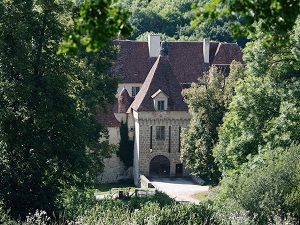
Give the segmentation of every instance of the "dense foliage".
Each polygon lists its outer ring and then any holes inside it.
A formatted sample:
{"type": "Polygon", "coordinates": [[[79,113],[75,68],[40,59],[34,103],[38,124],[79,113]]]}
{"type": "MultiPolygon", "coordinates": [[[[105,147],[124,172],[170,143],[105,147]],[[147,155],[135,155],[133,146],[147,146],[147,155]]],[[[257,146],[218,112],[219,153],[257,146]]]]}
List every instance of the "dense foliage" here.
{"type": "MultiPolygon", "coordinates": [[[[299,106],[300,92],[300,63],[299,59],[300,51],[299,31],[300,21],[295,19],[292,14],[291,20],[286,20],[288,33],[282,34],[282,27],[275,24],[271,28],[279,32],[274,36],[276,43],[266,45],[265,42],[274,31],[266,30],[263,26],[256,26],[255,41],[248,43],[244,51],[244,59],[247,65],[244,75],[244,79],[237,82],[233,89],[233,95],[228,95],[225,111],[220,115],[219,110],[215,110],[209,115],[213,118],[223,117],[219,121],[220,126],[216,129],[218,138],[215,142],[211,141],[212,151],[216,163],[222,174],[221,191],[214,206],[226,214],[242,210],[248,211],[253,224],[265,224],[269,221],[274,222],[278,217],[272,216],[275,214],[284,219],[291,217],[299,218],[299,176],[300,110],[299,106]],[[287,46],[284,39],[291,41],[293,45],[287,46]]],[[[188,102],[193,118],[188,132],[182,135],[187,139],[182,143],[186,147],[183,156],[189,166],[201,174],[207,167],[207,144],[202,140],[209,140],[208,125],[203,118],[207,121],[209,117],[202,117],[208,99],[203,94],[205,89],[203,85],[195,86],[186,91],[188,102]]],[[[261,24],[267,24],[275,18],[266,19],[261,16],[261,24]]],[[[299,10],[298,1],[291,3],[289,7],[295,3],[297,8],[295,11],[299,10]]],[[[208,100],[212,101],[215,99],[212,95],[208,100]]],[[[247,5],[246,9],[251,9],[251,5],[247,5]]],[[[240,0],[235,2],[240,5],[240,0]]],[[[272,1],[279,4],[280,1],[272,1]]],[[[222,85],[219,89],[221,94],[222,85]]],[[[282,18],[289,16],[285,14],[282,18]]],[[[294,224],[300,221],[293,221],[294,224]]],[[[265,3],[269,1],[261,1],[265,3]]]]}
{"type": "Polygon", "coordinates": [[[292,31],[300,12],[300,2],[296,0],[237,0],[233,1],[227,0],[215,0],[211,1],[200,1],[197,6],[195,3],[193,7],[196,11],[196,18],[194,23],[202,23],[208,20],[213,20],[227,15],[231,20],[231,27],[234,34],[247,36],[250,33],[252,37],[256,37],[258,33],[263,32],[262,39],[270,45],[275,43],[280,45],[290,43],[290,40],[287,34],[292,31]],[[241,19],[243,15],[244,20],[241,19]]]}
{"type": "MultiPolygon", "coordinates": [[[[74,217],[69,219],[63,218],[50,218],[44,210],[38,210],[26,217],[26,221],[21,224],[28,225],[38,224],[42,225],[51,224],[56,225],[63,224],[72,225],[76,224],[80,225],[89,224],[101,224],[105,225],[118,224],[122,224],[151,225],[155,224],[160,225],[174,224],[183,225],[187,224],[212,225],[252,225],[259,224],[246,211],[240,210],[229,213],[222,212],[221,210],[217,209],[206,203],[197,205],[193,204],[187,204],[177,203],[166,195],[157,191],[153,196],[139,198],[133,197],[127,201],[108,199],[97,203],[91,204],[92,200],[90,199],[85,202],[80,201],[84,206],[80,208],[83,210],[78,214],[74,214],[74,217]]],[[[286,218],[281,218],[275,214],[271,216],[270,215],[268,224],[273,225],[278,225],[283,224],[288,225],[292,225],[296,223],[296,219],[290,216],[286,218]]],[[[0,206],[0,222],[5,224],[16,225],[18,222],[10,218],[0,206]]]]}
{"type": "Polygon", "coordinates": [[[218,130],[219,142],[214,146],[213,153],[223,176],[222,185],[221,203],[226,209],[242,208],[256,214],[257,220],[262,224],[266,223],[272,213],[276,213],[283,218],[292,215],[299,219],[299,170],[300,136],[299,132],[300,122],[300,107],[299,103],[300,91],[299,53],[300,49],[299,40],[299,20],[290,39],[294,42],[293,48],[283,46],[274,48],[263,45],[261,39],[249,44],[244,52],[244,57],[247,62],[246,78],[236,86],[236,94],[233,98],[228,110],[223,119],[223,123],[218,130]]]}
{"type": "Polygon", "coordinates": [[[110,60],[114,50],[110,47],[92,55],[83,54],[75,58],[69,58],[62,54],[56,55],[59,43],[67,29],[67,23],[71,16],[69,12],[77,8],[69,1],[31,1],[15,0],[13,1],[2,1],[0,5],[0,148],[0,199],[5,209],[10,209],[11,214],[15,217],[23,217],[30,211],[42,208],[48,212],[52,212],[60,207],[60,201],[59,196],[67,189],[73,186],[80,189],[87,185],[93,177],[95,170],[102,168],[101,159],[108,154],[110,149],[107,143],[98,143],[99,134],[107,131],[94,118],[98,105],[104,106],[114,100],[114,93],[118,83],[109,76],[110,60]]]}
{"type": "Polygon", "coordinates": [[[269,152],[256,156],[255,159],[248,163],[243,165],[239,173],[233,173],[225,177],[222,181],[222,191],[219,195],[219,200],[216,202],[226,211],[245,210],[251,213],[249,215],[255,215],[255,220],[261,224],[265,224],[272,215],[276,214],[282,218],[286,218],[290,215],[298,219],[300,214],[299,207],[300,203],[299,201],[300,189],[299,191],[300,159],[299,155],[300,151],[300,147],[294,145],[282,152],[269,152]]]}
{"type": "Polygon", "coordinates": [[[87,52],[96,51],[107,44],[107,42],[118,35],[124,36],[128,36],[132,29],[127,22],[129,16],[129,12],[115,5],[114,1],[106,0],[90,0],[81,2],[79,12],[75,13],[73,20],[74,22],[72,32],[71,30],[66,34],[63,42],[59,49],[59,53],[64,53],[66,52],[72,55],[77,52],[78,47],[84,46],[87,52]]]}
{"type": "Polygon", "coordinates": [[[299,115],[300,81],[299,62],[296,54],[299,54],[300,46],[295,45],[295,49],[285,47],[272,49],[263,45],[258,41],[248,45],[244,56],[248,63],[247,77],[236,87],[236,95],[230,105],[230,110],[224,118],[224,122],[219,131],[220,140],[214,150],[214,154],[222,171],[225,172],[233,169],[238,170],[241,165],[246,162],[251,160],[254,155],[277,149],[284,149],[290,146],[292,142],[299,143],[300,139],[299,129],[300,113],[299,115]]]}
{"type": "MultiPolygon", "coordinates": [[[[133,32],[129,37],[129,39],[147,40],[147,34],[152,33],[161,34],[166,40],[195,41],[203,40],[203,38],[209,38],[214,41],[227,42],[232,42],[234,39],[230,32],[229,22],[227,17],[219,17],[212,21],[204,21],[196,27],[192,27],[191,23],[194,13],[191,7],[195,0],[176,0],[172,1],[160,0],[145,1],[125,0],[120,0],[118,4],[122,7],[129,10],[132,13],[128,20],[133,28],[133,32]]],[[[242,46],[244,46],[247,40],[244,38],[238,38],[238,43],[242,46]]],[[[199,2],[205,2],[204,0],[199,2]]]]}
{"type": "Polygon", "coordinates": [[[189,128],[181,134],[182,140],[181,149],[181,159],[185,162],[188,167],[192,169],[194,173],[201,177],[208,182],[218,183],[221,175],[213,157],[212,150],[215,144],[218,140],[218,136],[217,127],[222,123],[222,119],[231,100],[233,95],[235,94],[235,86],[244,76],[244,66],[234,61],[230,67],[230,73],[227,77],[215,67],[201,77],[198,84],[194,83],[190,86],[192,87],[183,91],[184,98],[189,107],[189,112],[192,116],[189,128]]]}

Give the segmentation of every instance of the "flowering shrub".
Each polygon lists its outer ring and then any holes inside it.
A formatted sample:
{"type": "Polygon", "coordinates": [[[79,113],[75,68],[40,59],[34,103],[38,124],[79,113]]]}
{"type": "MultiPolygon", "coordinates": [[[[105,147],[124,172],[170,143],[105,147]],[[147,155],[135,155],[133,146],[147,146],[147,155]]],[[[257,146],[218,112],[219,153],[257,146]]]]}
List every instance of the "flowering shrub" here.
{"type": "Polygon", "coordinates": [[[35,210],[37,211],[33,214],[29,213],[27,217],[26,215],[26,220],[25,224],[28,225],[48,225],[51,220],[49,216],[48,218],[46,211],[42,210],[35,210]]]}

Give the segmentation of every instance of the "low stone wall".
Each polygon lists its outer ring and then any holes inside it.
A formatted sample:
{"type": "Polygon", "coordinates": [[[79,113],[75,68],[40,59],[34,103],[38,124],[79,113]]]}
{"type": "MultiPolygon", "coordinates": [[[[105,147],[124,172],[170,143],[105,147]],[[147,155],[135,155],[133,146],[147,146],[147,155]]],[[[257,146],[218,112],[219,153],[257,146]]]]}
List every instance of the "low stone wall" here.
{"type": "Polygon", "coordinates": [[[206,182],[204,180],[199,177],[195,176],[196,175],[192,175],[190,176],[193,181],[201,185],[202,185],[206,182]]]}
{"type": "Polygon", "coordinates": [[[113,154],[111,158],[104,159],[104,171],[96,178],[102,183],[112,183],[120,181],[118,180],[133,179],[132,174],[132,167],[131,167],[127,169],[126,168],[123,163],[120,159],[116,154],[113,154]]]}
{"type": "Polygon", "coordinates": [[[140,175],[140,184],[141,188],[153,188],[154,187],[151,183],[147,178],[148,177],[143,176],[145,175],[140,175]]]}

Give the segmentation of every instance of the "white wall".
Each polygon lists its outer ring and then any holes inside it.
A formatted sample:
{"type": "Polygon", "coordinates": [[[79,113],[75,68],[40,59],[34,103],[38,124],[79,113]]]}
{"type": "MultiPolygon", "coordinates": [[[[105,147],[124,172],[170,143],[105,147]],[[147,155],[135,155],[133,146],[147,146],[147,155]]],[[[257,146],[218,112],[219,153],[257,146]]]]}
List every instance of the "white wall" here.
{"type": "Polygon", "coordinates": [[[125,87],[131,97],[132,97],[132,87],[140,87],[141,89],[142,83],[128,83],[124,84],[120,83],[119,82],[117,91],[116,95],[116,99],[119,96],[124,87],[125,87]]]}
{"type": "Polygon", "coordinates": [[[123,163],[120,159],[116,154],[113,154],[111,158],[104,159],[104,165],[105,163],[104,171],[96,178],[102,183],[112,183],[117,182],[122,179],[132,179],[132,167],[126,169],[123,163]]]}
{"type": "MultiPolygon", "coordinates": [[[[104,161],[104,168],[103,172],[96,178],[102,183],[108,183],[117,182],[121,179],[128,179],[128,178],[132,179],[132,167],[131,167],[127,169],[126,168],[123,163],[118,156],[117,156],[116,153],[112,154],[111,158],[106,158],[102,161],[104,161]]],[[[118,127],[108,127],[109,135],[109,139],[108,139],[110,144],[119,144],[120,140],[120,131],[118,127]]],[[[108,140],[103,137],[99,139],[101,140],[99,141],[108,140]]]]}

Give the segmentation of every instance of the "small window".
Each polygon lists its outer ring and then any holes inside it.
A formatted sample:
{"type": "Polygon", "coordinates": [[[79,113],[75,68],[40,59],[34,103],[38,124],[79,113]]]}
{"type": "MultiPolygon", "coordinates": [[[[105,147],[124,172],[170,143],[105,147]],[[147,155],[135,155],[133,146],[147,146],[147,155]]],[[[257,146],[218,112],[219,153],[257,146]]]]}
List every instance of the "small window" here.
{"type": "Polygon", "coordinates": [[[132,87],[132,97],[135,97],[140,90],[140,87],[132,87]]]}
{"type": "Polygon", "coordinates": [[[165,140],[165,127],[163,126],[157,126],[156,129],[156,139],[159,140],[165,140]]]}
{"type": "Polygon", "coordinates": [[[158,106],[157,104],[158,108],[157,106],[158,111],[164,111],[165,109],[165,101],[158,101],[158,106]]]}

